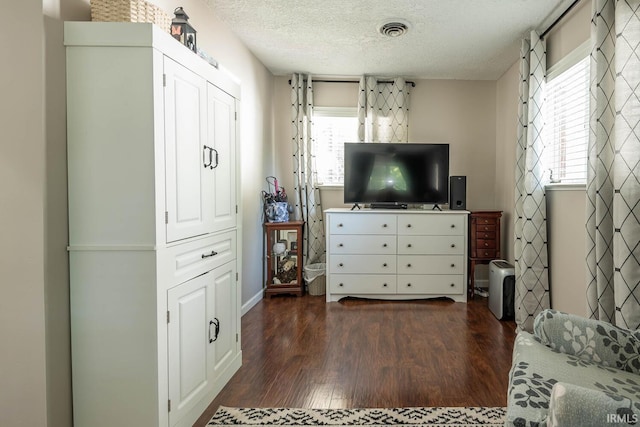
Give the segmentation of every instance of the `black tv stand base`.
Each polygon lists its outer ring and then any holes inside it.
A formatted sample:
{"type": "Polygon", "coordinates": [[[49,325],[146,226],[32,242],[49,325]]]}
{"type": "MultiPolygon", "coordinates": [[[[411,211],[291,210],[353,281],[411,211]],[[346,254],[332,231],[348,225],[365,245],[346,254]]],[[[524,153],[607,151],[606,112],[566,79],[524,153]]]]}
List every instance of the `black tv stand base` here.
{"type": "Polygon", "coordinates": [[[376,203],[371,203],[370,206],[373,209],[407,209],[408,207],[409,206],[405,203],[391,202],[380,202],[376,203]]]}

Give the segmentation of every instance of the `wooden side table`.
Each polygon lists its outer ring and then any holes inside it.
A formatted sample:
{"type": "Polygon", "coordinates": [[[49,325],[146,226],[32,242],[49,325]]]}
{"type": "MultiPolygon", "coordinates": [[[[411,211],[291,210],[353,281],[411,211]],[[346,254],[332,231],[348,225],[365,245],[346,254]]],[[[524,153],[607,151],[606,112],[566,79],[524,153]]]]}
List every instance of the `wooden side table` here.
{"type": "Polygon", "coordinates": [[[475,266],[478,264],[487,264],[492,260],[501,258],[500,249],[500,220],[502,213],[501,211],[473,211],[469,217],[469,265],[468,272],[469,276],[468,280],[469,284],[468,289],[470,299],[474,297],[475,279],[475,266]]]}
{"type": "Polygon", "coordinates": [[[271,297],[278,294],[294,294],[301,297],[304,293],[304,285],[302,280],[303,256],[303,221],[293,221],[289,222],[268,222],[263,224],[266,236],[266,263],[267,277],[265,293],[265,297],[271,297]]]}

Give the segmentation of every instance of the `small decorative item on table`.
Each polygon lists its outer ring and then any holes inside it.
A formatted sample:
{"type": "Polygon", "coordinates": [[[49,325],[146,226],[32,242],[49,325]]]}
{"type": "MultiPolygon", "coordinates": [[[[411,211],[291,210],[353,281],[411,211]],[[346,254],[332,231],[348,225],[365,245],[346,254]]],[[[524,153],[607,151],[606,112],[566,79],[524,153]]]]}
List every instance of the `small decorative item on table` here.
{"type": "Polygon", "coordinates": [[[175,16],[172,20],[171,25],[171,35],[191,50],[197,53],[196,31],[188,22],[189,17],[183,9],[182,7],[177,7],[174,12],[175,16]]]}
{"type": "Polygon", "coordinates": [[[270,297],[279,294],[293,294],[299,296],[304,295],[304,284],[302,278],[302,243],[303,221],[290,221],[285,222],[265,222],[264,227],[266,239],[266,255],[265,259],[267,276],[265,290],[265,297],[270,297]],[[291,243],[287,251],[287,241],[291,243]]]}

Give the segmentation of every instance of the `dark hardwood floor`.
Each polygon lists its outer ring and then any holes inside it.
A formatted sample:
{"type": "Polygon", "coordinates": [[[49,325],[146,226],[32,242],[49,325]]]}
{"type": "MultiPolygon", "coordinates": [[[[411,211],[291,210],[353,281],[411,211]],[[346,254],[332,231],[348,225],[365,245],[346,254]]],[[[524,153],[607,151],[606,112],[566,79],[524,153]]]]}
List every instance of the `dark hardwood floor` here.
{"type": "Polygon", "coordinates": [[[515,330],[515,322],[498,321],[487,308],[487,299],[477,297],[466,304],[443,300],[399,301],[345,300],[335,303],[325,303],[324,296],[282,297],[263,300],[242,317],[243,366],[220,393],[194,426],[204,426],[220,405],[239,407],[286,407],[331,408],[435,406],[506,406],[508,372],[510,368],[515,330]]]}

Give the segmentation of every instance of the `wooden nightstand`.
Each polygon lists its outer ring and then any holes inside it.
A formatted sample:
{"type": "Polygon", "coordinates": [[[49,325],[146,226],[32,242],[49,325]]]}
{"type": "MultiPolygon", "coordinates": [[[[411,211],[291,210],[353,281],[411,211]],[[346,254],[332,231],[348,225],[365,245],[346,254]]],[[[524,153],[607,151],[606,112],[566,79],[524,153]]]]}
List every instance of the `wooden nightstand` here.
{"type": "Polygon", "coordinates": [[[304,293],[304,285],[302,279],[303,258],[302,247],[304,221],[292,221],[290,222],[277,222],[263,223],[266,236],[266,262],[267,278],[265,296],[270,297],[277,294],[294,294],[301,297],[304,293]]]}
{"type": "Polygon", "coordinates": [[[476,211],[470,213],[469,220],[469,247],[468,290],[470,299],[474,297],[475,266],[478,264],[488,264],[491,260],[500,259],[501,255],[500,250],[500,220],[502,213],[501,211],[476,211]]]}

